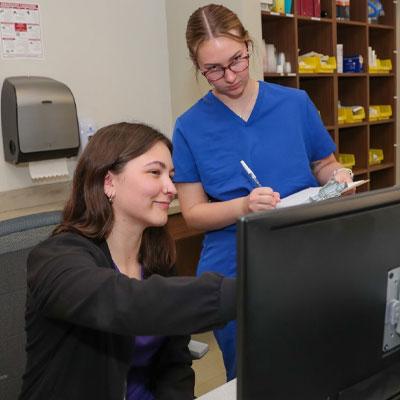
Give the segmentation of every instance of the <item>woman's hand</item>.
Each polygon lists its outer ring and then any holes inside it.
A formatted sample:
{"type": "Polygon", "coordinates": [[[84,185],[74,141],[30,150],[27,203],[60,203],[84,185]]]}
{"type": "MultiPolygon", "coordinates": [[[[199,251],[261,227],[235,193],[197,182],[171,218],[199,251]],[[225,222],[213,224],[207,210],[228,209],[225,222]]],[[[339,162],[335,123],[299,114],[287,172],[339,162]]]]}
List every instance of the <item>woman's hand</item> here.
{"type": "MultiPolygon", "coordinates": [[[[334,178],[337,182],[341,183],[345,182],[348,183],[352,183],[353,181],[353,176],[350,169],[344,168],[340,168],[334,172],[334,178]]],[[[355,194],[356,192],[356,187],[352,189],[347,191],[342,194],[344,195],[348,195],[355,194]]]]}
{"type": "Polygon", "coordinates": [[[251,212],[262,211],[275,208],[277,203],[280,201],[280,195],[278,192],[274,192],[272,188],[266,187],[260,187],[254,189],[248,196],[244,197],[244,215],[251,212]]]}

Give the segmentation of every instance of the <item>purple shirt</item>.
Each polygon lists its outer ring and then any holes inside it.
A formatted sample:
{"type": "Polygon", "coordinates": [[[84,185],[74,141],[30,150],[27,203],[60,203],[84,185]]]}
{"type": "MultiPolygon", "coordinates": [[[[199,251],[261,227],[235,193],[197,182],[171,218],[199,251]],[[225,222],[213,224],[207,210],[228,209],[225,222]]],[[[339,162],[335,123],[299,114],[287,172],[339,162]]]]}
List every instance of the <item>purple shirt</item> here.
{"type": "Polygon", "coordinates": [[[153,400],[154,398],[148,387],[150,379],[151,364],[155,354],[156,354],[165,340],[165,336],[135,336],[135,347],[131,367],[128,374],[127,381],[127,391],[126,400],[153,400]]]}
{"type": "MultiPolygon", "coordinates": [[[[127,378],[127,387],[126,400],[154,400],[154,397],[148,387],[150,380],[151,365],[154,357],[164,342],[166,338],[165,336],[136,336],[133,342],[134,349],[131,366],[127,378]]],[[[114,263],[115,270],[119,271],[118,266],[114,263]]],[[[143,280],[143,268],[141,274],[143,280]]]]}

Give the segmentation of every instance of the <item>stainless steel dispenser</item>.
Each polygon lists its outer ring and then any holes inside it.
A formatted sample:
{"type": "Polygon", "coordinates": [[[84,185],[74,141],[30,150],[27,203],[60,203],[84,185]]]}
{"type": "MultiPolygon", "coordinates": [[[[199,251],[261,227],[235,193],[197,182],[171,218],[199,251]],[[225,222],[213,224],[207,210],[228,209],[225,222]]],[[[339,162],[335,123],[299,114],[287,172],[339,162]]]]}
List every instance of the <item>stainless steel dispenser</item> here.
{"type": "Polygon", "coordinates": [[[51,78],[19,76],[6,78],[3,83],[1,95],[1,114],[4,155],[6,161],[16,164],[22,162],[26,162],[74,156],[78,153],[80,143],[79,136],[79,129],[75,102],[71,90],[64,84],[51,78]]]}

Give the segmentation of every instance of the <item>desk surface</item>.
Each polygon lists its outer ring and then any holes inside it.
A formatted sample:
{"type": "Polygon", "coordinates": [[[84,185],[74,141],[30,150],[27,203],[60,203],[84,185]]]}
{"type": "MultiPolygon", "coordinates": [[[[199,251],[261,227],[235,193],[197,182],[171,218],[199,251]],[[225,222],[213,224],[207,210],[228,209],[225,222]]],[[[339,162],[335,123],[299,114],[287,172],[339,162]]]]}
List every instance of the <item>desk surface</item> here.
{"type": "Polygon", "coordinates": [[[198,400],[236,400],[236,379],[234,379],[217,388],[206,394],[198,398],[198,400]]]}

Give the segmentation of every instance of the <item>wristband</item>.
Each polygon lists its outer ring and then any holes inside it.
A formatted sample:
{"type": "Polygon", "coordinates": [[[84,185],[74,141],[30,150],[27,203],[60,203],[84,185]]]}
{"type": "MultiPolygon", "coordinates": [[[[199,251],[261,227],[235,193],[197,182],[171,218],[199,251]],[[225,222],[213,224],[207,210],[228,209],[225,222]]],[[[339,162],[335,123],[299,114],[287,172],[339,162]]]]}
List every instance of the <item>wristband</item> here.
{"type": "Polygon", "coordinates": [[[341,172],[345,172],[349,174],[349,175],[352,180],[354,175],[351,169],[342,167],[343,168],[339,168],[333,171],[333,177],[335,177],[337,173],[341,172]]]}

